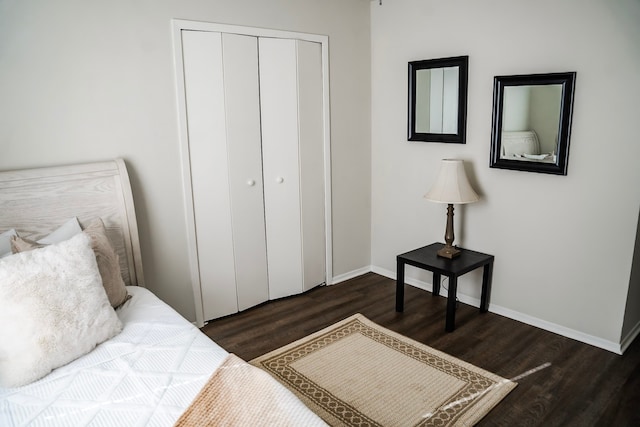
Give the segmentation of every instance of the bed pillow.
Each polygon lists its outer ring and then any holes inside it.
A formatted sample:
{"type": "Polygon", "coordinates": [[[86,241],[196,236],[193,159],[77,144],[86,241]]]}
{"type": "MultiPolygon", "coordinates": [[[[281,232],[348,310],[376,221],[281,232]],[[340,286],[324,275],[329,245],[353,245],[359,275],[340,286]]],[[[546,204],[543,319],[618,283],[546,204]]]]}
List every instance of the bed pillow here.
{"type": "Polygon", "coordinates": [[[47,245],[57,243],[67,240],[82,231],[82,230],[76,216],[66,222],[61,226],[48,235],[41,239],[36,242],[40,244],[47,245]]]}
{"type": "Polygon", "coordinates": [[[503,154],[504,157],[509,157],[520,156],[524,154],[531,154],[535,155],[540,154],[540,144],[536,133],[532,130],[526,131],[507,131],[503,132],[501,142],[503,154]]]}
{"type": "Polygon", "coordinates": [[[12,236],[17,236],[15,229],[11,229],[0,234],[0,258],[7,256],[12,254],[11,244],[11,240],[12,236]]]}
{"type": "Polygon", "coordinates": [[[0,260],[0,387],[16,387],[30,383],[48,374],[51,370],[64,365],[89,352],[98,344],[118,334],[122,328],[122,324],[111,306],[104,290],[89,235],[81,233],[63,242],[21,253],[0,260]]]}
{"type": "MultiPolygon", "coordinates": [[[[116,308],[120,306],[130,298],[128,294],[120,272],[119,258],[112,246],[106,234],[106,230],[104,224],[100,218],[97,218],[83,231],[91,237],[91,246],[95,254],[99,271],[102,279],[102,283],[112,307],[116,308]]],[[[42,240],[35,242],[19,237],[14,237],[11,242],[13,252],[17,253],[31,250],[36,248],[43,247],[42,240]]]]}
{"type": "MultiPolygon", "coordinates": [[[[68,239],[82,231],[79,223],[76,217],[70,219],[57,229],[43,238],[36,242],[42,245],[58,243],[68,239]]],[[[12,229],[0,234],[0,258],[16,253],[12,249],[11,240],[13,236],[18,236],[16,229],[12,229]]]]}
{"type": "Polygon", "coordinates": [[[127,292],[126,287],[121,275],[119,257],[108,239],[105,226],[101,218],[96,218],[89,226],[84,229],[84,233],[88,234],[91,238],[91,246],[95,254],[103,285],[112,307],[117,308],[132,297],[127,292]]]}

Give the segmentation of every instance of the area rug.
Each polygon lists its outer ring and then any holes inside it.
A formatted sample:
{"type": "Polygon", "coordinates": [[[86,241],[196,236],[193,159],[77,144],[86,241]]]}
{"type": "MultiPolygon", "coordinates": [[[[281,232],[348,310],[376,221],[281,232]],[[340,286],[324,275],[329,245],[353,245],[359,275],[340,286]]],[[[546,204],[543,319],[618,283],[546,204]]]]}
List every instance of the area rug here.
{"type": "Polygon", "coordinates": [[[300,398],[307,406],[329,424],[333,426],[471,426],[478,422],[517,385],[513,382],[377,325],[360,314],[356,314],[325,329],[255,359],[250,362],[268,372],[300,398]]]}

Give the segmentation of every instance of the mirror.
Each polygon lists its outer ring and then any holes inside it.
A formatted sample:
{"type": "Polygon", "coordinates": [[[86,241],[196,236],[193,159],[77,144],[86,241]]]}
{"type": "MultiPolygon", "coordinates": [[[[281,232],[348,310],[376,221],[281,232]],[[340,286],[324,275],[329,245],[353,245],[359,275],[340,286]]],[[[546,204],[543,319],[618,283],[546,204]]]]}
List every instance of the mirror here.
{"type": "Polygon", "coordinates": [[[466,134],[468,56],[416,61],[408,63],[409,78],[408,132],[408,141],[416,141],[456,143],[465,144],[466,134]]]}
{"type": "Polygon", "coordinates": [[[492,134],[490,167],[565,175],[567,174],[569,144],[576,72],[506,76],[494,77],[492,134]]]}

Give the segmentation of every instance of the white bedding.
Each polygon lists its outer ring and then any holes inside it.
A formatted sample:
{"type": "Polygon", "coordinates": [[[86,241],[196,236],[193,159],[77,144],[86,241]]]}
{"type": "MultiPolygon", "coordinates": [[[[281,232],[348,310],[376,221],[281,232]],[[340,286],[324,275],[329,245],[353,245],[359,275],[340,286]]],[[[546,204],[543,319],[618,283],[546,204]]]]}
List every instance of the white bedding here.
{"type": "MultiPolygon", "coordinates": [[[[236,369],[236,365],[221,365],[232,356],[144,287],[127,286],[127,290],[133,297],[116,312],[124,326],[122,332],[92,351],[30,384],[16,388],[0,388],[0,427],[36,426],[172,426],[191,404],[205,384],[215,383],[216,378],[230,376],[223,374],[225,366],[236,369]]],[[[14,171],[0,171],[0,256],[8,254],[9,235],[16,234],[29,238],[48,235],[70,218],[76,218],[80,225],[90,225],[98,218],[103,222],[110,243],[119,257],[121,274],[125,284],[145,285],[133,198],[125,163],[121,158],[110,161],[14,171]]],[[[294,421],[291,425],[325,425],[289,391],[285,390],[288,395],[267,406],[280,409],[294,421]]],[[[241,387],[240,404],[231,404],[235,411],[243,411],[252,416],[261,416],[254,403],[264,396],[258,389],[258,396],[244,392],[255,387],[241,387]]],[[[23,319],[16,316],[10,319],[12,325],[20,325],[24,334],[29,334],[23,319]]],[[[260,422],[248,425],[264,425],[266,420],[260,417],[260,422]]],[[[70,335],[77,329],[66,327],[70,335]]],[[[218,395],[228,396],[227,388],[218,395]]],[[[204,413],[209,416],[214,410],[204,413]]]]}
{"type": "Polygon", "coordinates": [[[80,425],[103,426],[172,426],[229,353],[209,339],[194,326],[145,288],[128,285],[127,290],[133,296],[117,313],[124,325],[123,331],[88,354],[54,371],[42,379],[23,387],[7,389],[0,387],[0,426],[65,426],[80,425]]]}

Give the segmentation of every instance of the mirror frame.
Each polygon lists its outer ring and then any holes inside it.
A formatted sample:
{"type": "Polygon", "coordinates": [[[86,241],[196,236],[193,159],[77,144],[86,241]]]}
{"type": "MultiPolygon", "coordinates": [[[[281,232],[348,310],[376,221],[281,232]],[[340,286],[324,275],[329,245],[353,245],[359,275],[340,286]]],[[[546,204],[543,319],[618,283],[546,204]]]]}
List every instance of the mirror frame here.
{"type": "Polygon", "coordinates": [[[452,143],[465,144],[466,138],[467,102],[468,80],[468,56],[460,56],[458,57],[413,61],[408,63],[408,140],[412,141],[452,143]],[[418,70],[451,67],[459,66],[458,97],[458,120],[457,133],[453,134],[445,133],[429,133],[417,132],[416,127],[416,79],[418,70]]]}
{"type": "Polygon", "coordinates": [[[560,73],[534,74],[525,75],[497,76],[494,79],[492,130],[490,167],[561,175],[567,175],[569,148],[575,86],[576,72],[564,72],[560,73]],[[547,163],[531,161],[509,160],[500,157],[502,146],[502,129],[504,94],[505,87],[515,86],[546,85],[561,84],[562,88],[556,159],[556,163],[547,163]]]}

